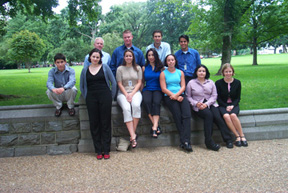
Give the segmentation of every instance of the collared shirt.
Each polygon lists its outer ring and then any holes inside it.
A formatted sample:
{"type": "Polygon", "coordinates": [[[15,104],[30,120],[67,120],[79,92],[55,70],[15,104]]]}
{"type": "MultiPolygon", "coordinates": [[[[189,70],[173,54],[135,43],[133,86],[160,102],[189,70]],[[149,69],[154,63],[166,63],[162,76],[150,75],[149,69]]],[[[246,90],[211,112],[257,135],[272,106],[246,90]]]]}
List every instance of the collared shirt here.
{"type": "MultiPolygon", "coordinates": [[[[106,65],[110,66],[111,59],[110,54],[103,51],[101,51],[103,55],[101,59],[102,59],[102,63],[104,64],[108,64],[106,65]]],[[[82,67],[87,67],[91,65],[92,64],[88,61],[89,55],[90,54],[86,55],[84,62],[84,66],[82,67]]]]}
{"type": "Polygon", "coordinates": [[[57,67],[51,68],[48,74],[47,87],[50,91],[51,90],[55,88],[59,88],[64,87],[64,89],[70,89],[74,86],[76,82],[75,75],[75,71],[72,67],[71,69],[66,63],[65,68],[65,69],[63,72],[59,71],[57,67]]]}
{"type": "Polygon", "coordinates": [[[175,55],[178,62],[178,68],[183,71],[185,76],[193,76],[193,74],[197,66],[199,66],[201,63],[200,55],[199,55],[198,51],[194,50],[195,49],[188,48],[186,55],[181,49],[176,52],[175,55]]]}
{"type": "Polygon", "coordinates": [[[193,110],[195,111],[199,111],[199,110],[196,105],[199,102],[203,103],[205,99],[205,105],[206,103],[209,109],[211,105],[212,105],[216,107],[219,105],[216,103],[217,95],[217,90],[215,85],[213,81],[209,79],[208,80],[206,79],[202,85],[199,80],[196,78],[197,79],[192,79],[187,85],[186,89],[186,93],[185,91],[188,100],[192,106],[193,110]]]}
{"type": "Polygon", "coordinates": [[[154,48],[157,52],[159,56],[159,57],[163,64],[164,64],[165,59],[167,55],[171,54],[170,44],[169,46],[169,44],[165,42],[161,42],[160,46],[158,47],[160,48],[156,48],[154,45],[154,43],[150,44],[152,45],[147,46],[146,50],[146,54],[147,52],[150,48],[154,48]]]}
{"type": "MultiPolygon", "coordinates": [[[[120,66],[123,62],[124,53],[128,48],[124,45],[117,47],[113,52],[111,60],[110,67],[115,77],[116,77],[116,71],[119,65],[120,66]]],[[[144,56],[141,50],[133,45],[132,46],[131,48],[130,48],[133,52],[135,56],[136,64],[140,65],[141,67],[145,65],[145,61],[144,56]]]]}

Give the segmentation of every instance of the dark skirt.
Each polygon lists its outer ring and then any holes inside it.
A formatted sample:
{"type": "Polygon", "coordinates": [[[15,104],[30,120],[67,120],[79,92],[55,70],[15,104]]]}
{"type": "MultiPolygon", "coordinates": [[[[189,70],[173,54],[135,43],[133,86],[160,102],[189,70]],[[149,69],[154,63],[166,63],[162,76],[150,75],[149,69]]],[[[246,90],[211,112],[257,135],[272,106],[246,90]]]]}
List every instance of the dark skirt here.
{"type": "Polygon", "coordinates": [[[227,107],[219,106],[220,113],[222,114],[222,116],[225,114],[230,114],[234,113],[234,114],[238,115],[240,110],[239,105],[235,106],[234,107],[232,110],[233,111],[228,112],[226,109],[226,108],[227,107]]]}

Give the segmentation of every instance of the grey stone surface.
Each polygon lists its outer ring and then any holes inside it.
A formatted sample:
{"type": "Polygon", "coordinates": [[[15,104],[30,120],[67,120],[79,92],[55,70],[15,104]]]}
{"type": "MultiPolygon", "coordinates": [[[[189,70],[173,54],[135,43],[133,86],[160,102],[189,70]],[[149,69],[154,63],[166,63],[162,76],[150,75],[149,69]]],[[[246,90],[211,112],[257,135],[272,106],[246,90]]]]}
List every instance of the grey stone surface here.
{"type": "Polygon", "coordinates": [[[64,121],[63,122],[63,131],[74,130],[79,130],[79,121],[77,120],[66,120],[64,121]]]}
{"type": "Polygon", "coordinates": [[[56,144],[56,134],[54,133],[41,133],[41,144],[56,144]]]}
{"type": "Polygon", "coordinates": [[[14,155],[14,148],[0,148],[0,158],[5,157],[13,157],[14,155]]]}
{"type": "Polygon", "coordinates": [[[40,134],[27,134],[23,135],[19,135],[18,141],[18,145],[40,145],[40,134]]]}
{"type": "Polygon", "coordinates": [[[33,122],[32,125],[32,131],[35,132],[41,132],[45,131],[45,122],[33,122]]]}
{"type": "Polygon", "coordinates": [[[88,120],[81,120],[80,124],[80,128],[81,132],[83,130],[90,130],[90,124],[88,120]]]}
{"type": "Polygon", "coordinates": [[[11,128],[10,133],[27,133],[31,132],[31,125],[28,121],[28,123],[12,123],[12,127],[11,128]]]}
{"type": "Polygon", "coordinates": [[[15,156],[30,156],[41,155],[45,155],[47,151],[47,150],[46,146],[33,146],[29,147],[16,147],[15,150],[15,156]]]}
{"type": "Polygon", "coordinates": [[[73,145],[68,145],[52,146],[48,146],[47,149],[47,154],[50,155],[54,155],[69,154],[73,153],[77,151],[77,145],[75,144],[73,145]]]}
{"type": "Polygon", "coordinates": [[[0,136],[0,146],[5,146],[3,147],[8,146],[12,146],[17,145],[18,141],[18,135],[8,135],[4,136],[0,136]]]}
{"type": "Polygon", "coordinates": [[[48,122],[46,130],[47,132],[52,131],[61,131],[62,129],[62,124],[61,120],[57,121],[50,121],[48,122]]]}
{"type": "Polygon", "coordinates": [[[5,134],[9,133],[9,124],[0,124],[0,134],[5,134]]]}
{"type": "Polygon", "coordinates": [[[61,144],[78,144],[78,143],[80,136],[80,132],[78,131],[61,131],[63,132],[58,132],[56,135],[56,143],[61,144]]]}
{"type": "Polygon", "coordinates": [[[288,125],[288,113],[284,113],[286,114],[272,114],[258,115],[254,115],[256,122],[256,126],[267,125],[267,124],[274,125],[279,124],[277,125],[281,124],[285,124],[288,125]]]}

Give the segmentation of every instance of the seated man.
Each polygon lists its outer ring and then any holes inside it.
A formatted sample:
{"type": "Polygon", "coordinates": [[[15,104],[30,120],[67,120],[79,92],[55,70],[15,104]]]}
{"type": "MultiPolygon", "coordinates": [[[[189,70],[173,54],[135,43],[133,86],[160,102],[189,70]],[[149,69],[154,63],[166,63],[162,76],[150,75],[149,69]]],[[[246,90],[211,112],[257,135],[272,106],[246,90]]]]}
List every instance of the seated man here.
{"type": "Polygon", "coordinates": [[[75,76],[75,70],[67,65],[66,64],[66,58],[63,54],[59,53],[54,56],[54,62],[56,66],[56,67],[51,69],[48,74],[47,86],[48,90],[47,89],[46,93],[48,97],[53,103],[56,107],[55,116],[58,117],[61,115],[62,108],[63,102],[67,102],[67,105],[69,109],[69,115],[71,116],[75,115],[74,102],[75,98],[77,94],[77,90],[75,86],[76,81],[75,76]]]}

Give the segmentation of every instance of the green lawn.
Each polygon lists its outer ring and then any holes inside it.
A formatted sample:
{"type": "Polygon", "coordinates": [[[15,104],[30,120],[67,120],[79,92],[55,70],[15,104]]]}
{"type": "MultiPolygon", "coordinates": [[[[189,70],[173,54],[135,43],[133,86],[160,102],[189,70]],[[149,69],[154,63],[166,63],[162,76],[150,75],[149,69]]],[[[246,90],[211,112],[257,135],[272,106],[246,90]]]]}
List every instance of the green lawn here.
{"type": "MultiPolygon", "coordinates": [[[[241,80],[242,84],[242,92],[240,106],[241,110],[288,107],[288,54],[279,54],[275,55],[258,55],[258,66],[252,66],[252,55],[242,56],[237,56],[233,57],[231,62],[235,69],[235,78],[241,80]]],[[[0,70],[0,94],[11,95],[16,95],[20,97],[7,100],[0,100],[0,106],[17,105],[44,104],[48,104],[52,103],[48,99],[45,92],[46,90],[46,83],[48,72],[51,68],[33,68],[29,74],[27,69],[15,70],[0,70]]],[[[211,79],[215,81],[223,77],[214,75],[219,70],[220,63],[220,58],[212,58],[210,59],[202,59],[202,63],[206,65],[209,69],[211,74],[211,79]]],[[[79,85],[82,66],[75,66],[74,68],[76,72],[76,86],[78,89],[77,102],[80,95],[79,85]]]]}

